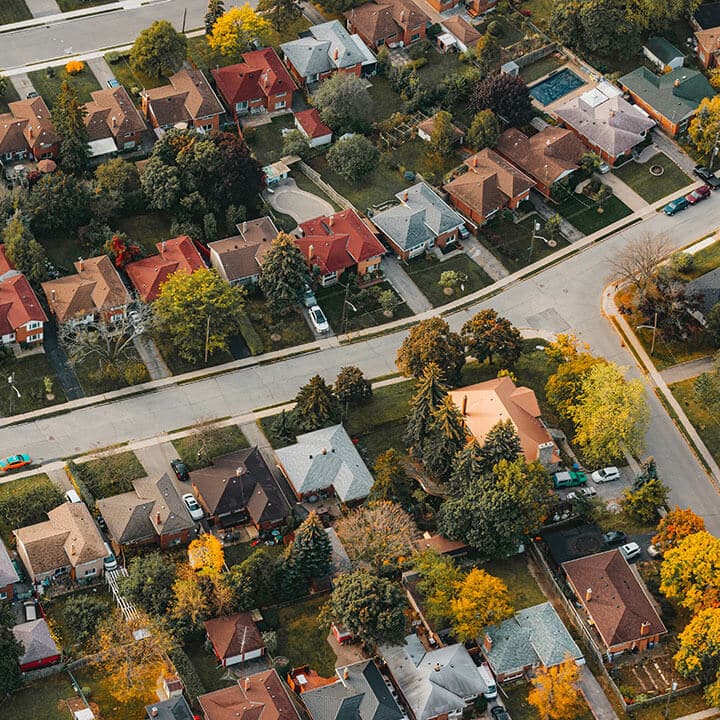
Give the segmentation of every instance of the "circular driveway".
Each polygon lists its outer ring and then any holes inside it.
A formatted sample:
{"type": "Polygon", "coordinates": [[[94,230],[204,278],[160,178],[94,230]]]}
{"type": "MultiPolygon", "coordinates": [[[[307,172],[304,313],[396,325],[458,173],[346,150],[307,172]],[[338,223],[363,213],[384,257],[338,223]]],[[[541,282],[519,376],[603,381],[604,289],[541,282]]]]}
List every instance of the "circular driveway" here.
{"type": "Polygon", "coordinates": [[[324,215],[330,215],[334,213],[334,209],[329,203],[318,196],[298,188],[294,180],[289,178],[273,189],[273,193],[265,192],[265,198],[274,209],[281,213],[289,215],[299,223],[324,215]]]}

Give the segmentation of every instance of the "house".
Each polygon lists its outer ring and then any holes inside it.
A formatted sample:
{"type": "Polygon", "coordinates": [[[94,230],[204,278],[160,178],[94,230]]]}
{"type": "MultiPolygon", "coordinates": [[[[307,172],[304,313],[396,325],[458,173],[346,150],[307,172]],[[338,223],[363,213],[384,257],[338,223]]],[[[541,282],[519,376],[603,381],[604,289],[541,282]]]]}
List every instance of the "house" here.
{"type": "Polygon", "coordinates": [[[720,27],[720,2],[710,2],[699,5],[691,17],[690,22],[693,28],[697,31],[720,27]]]}
{"type": "Polygon", "coordinates": [[[48,302],[49,307],[59,323],[87,324],[93,322],[113,323],[121,319],[132,300],[113,263],[107,255],[103,255],[85,260],[81,259],[74,263],[76,274],[63,277],[42,283],[42,288],[48,302]]]}
{"type": "MultiPolygon", "coordinates": [[[[418,136],[423,140],[427,142],[431,142],[433,133],[436,115],[434,115],[421,122],[417,127],[418,136]]],[[[462,144],[465,136],[463,131],[456,126],[452,126],[455,144],[462,144]]]]}
{"type": "Polygon", "coordinates": [[[107,555],[104,545],[104,541],[90,512],[83,502],[67,502],[47,512],[48,520],[40,523],[13,530],[17,545],[17,552],[30,578],[36,583],[46,579],[68,574],[74,580],[87,580],[103,574],[103,559],[107,555]]]}
{"type": "Polygon", "coordinates": [[[494,9],[497,2],[497,0],[468,0],[465,4],[468,14],[473,17],[476,17],[489,11],[494,9]]]}
{"type": "Polygon", "coordinates": [[[444,720],[460,718],[465,708],[488,689],[467,649],[461,643],[427,651],[418,636],[413,634],[406,637],[403,646],[380,646],[380,653],[385,661],[395,686],[399,691],[412,720],[444,720]]]}
{"type": "Polygon", "coordinates": [[[310,108],[296,113],[295,112],[294,122],[296,127],[305,137],[311,147],[318,147],[332,143],[332,130],[322,122],[319,112],[316,108],[310,108]]]}
{"type": "MultiPolygon", "coordinates": [[[[345,12],[349,31],[358,35],[367,46],[376,51],[385,46],[392,48],[406,46],[426,38],[426,28],[432,20],[411,0],[395,0],[395,2],[384,2],[368,2],[345,12]]],[[[448,7],[457,4],[457,0],[450,0],[448,7]]]]}
{"type": "Polygon", "coordinates": [[[239,235],[208,243],[211,265],[223,279],[233,285],[239,284],[244,285],[253,284],[258,281],[262,259],[279,232],[270,216],[255,219],[237,224],[239,235]]]}
{"type": "Polygon", "coordinates": [[[561,567],[580,607],[586,616],[586,621],[597,633],[592,635],[601,652],[611,661],[614,655],[630,651],[643,651],[653,647],[667,631],[647,592],[619,550],[614,549],[562,563],[561,567]]]}
{"type": "Polygon", "coordinates": [[[201,70],[183,69],[168,78],[170,84],[154,88],[143,90],[141,96],[141,107],[144,114],[158,134],[174,127],[190,127],[202,132],[208,132],[220,129],[219,119],[224,110],[218,98],[201,70]]]}
{"type": "Polygon", "coordinates": [[[137,291],[140,298],[147,303],[154,301],[160,293],[161,288],[171,275],[178,273],[189,275],[197,270],[206,267],[190,236],[184,235],[178,237],[156,243],[159,254],[147,257],[127,264],[125,270],[131,282],[137,291]]]}
{"type": "Polygon", "coordinates": [[[307,87],[328,78],[337,72],[353,74],[359,77],[365,67],[374,67],[375,59],[361,39],[344,28],[338,20],[328,22],[313,26],[300,38],[280,45],[288,69],[299,85],[307,87]]]}
{"type": "Polygon", "coordinates": [[[703,317],[707,317],[708,314],[716,304],[720,303],[720,268],[716,268],[688,282],[686,286],[686,291],[689,296],[696,293],[700,295],[701,305],[699,312],[703,317]]]}
{"type": "Polygon", "coordinates": [[[320,216],[299,224],[298,231],[299,235],[295,241],[312,273],[316,267],[319,271],[319,282],[324,287],[336,283],[342,274],[347,271],[354,273],[361,279],[372,273],[379,271],[382,255],[386,252],[383,245],[353,209],[347,209],[328,216],[320,216]]]}
{"type": "Polygon", "coordinates": [[[415,257],[436,246],[441,248],[458,241],[460,228],[464,227],[464,220],[423,181],[396,194],[401,203],[372,216],[372,221],[397,256],[405,260],[415,257]]]}
{"type": "Polygon", "coordinates": [[[204,720],[276,720],[300,720],[300,716],[276,670],[271,669],[262,672],[244,676],[236,685],[199,696],[198,702],[202,711],[204,720]]]}
{"type": "Polygon", "coordinates": [[[289,505],[257,447],[253,447],[213,459],[211,466],[190,472],[190,478],[198,501],[203,507],[211,524],[225,527],[251,521],[258,530],[268,530],[282,525],[289,514],[289,505]]]}
{"type": "Polygon", "coordinates": [[[51,634],[46,620],[41,618],[16,625],[12,628],[14,637],[22,646],[23,652],[18,661],[21,672],[26,672],[49,666],[58,663],[61,657],[61,653],[51,634]]]}
{"type": "Polygon", "coordinates": [[[498,682],[505,682],[523,676],[531,675],[539,668],[547,669],[559,665],[569,657],[579,665],[584,664],[583,655],[551,603],[547,602],[516,612],[512,617],[495,626],[487,627],[481,646],[482,652],[498,682]]]}
{"type": "Polygon", "coordinates": [[[316,496],[321,492],[335,493],[342,503],[347,503],[362,500],[368,496],[373,483],[373,478],[343,426],[339,424],[297,436],[296,443],[275,451],[279,466],[300,501],[316,496]]]}
{"type": "Polygon", "coordinates": [[[465,160],[467,171],[456,176],[443,187],[454,207],[478,227],[504,208],[516,209],[521,202],[529,198],[531,188],[535,186],[536,182],[516,168],[493,150],[486,148],[465,160]]]}
{"type": "Polygon", "coordinates": [[[684,54],[663,37],[659,36],[653,36],[648,38],[642,47],[643,55],[649,59],[658,68],[661,73],[666,73],[683,66],[684,60],[684,54]]]}
{"type": "Polygon", "coordinates": [[[336,681],[303,692],[301,696],[312,720],[341,720],[346,717],[356,720],[402,720],[404,714],[393,697],[384,679],[373,660],[365,660],[336,668],[336,681]]]}
{"type": "Polygon", "coordinates": [[[7,600],[12,601],[14,594],[14,586],[20,579],[17,571],[3,541],[0,538],[0,601],[7,600]]]}
{"type": "Polygon", "coordinates": [[[10,345],[14,343],[30,346],[43,343],[44,334],[44,323],[48,321],[45,313],[32,287],[26,277],[15,269],[6,256],[4,244],[0,244],[0,342],[4,345],[10,345]]]}
{"type": "Polygon", "coordinates": [[[182,694],[163,701],[154,703],[145,707],[148,720],[193,720],[194,716],[187,702],[182,694]]]}
{"type": "Polygon", "coordinates": [[[535,181],[537,190],[545,196],[550,197],[552,186],[571,175],[579,167],[578,163],[586,150],[582,143],[571,130],[549,126],[531,137],[514,128],[507,129],[500,136],[495,148],[498,153],[535,181]]]}
{"type": "Polygon", "coordinates": [[[57,158],[61,139],[52,125],[49,110],[41,97],[30,98],[8,103],[9,113],[0,114],[0,164],[5,165],[26,159],[37,160],[48,158],[57,158]]]}
{"type": "Polygon", "coordinates": [[[440,535],[432,535],[426,531],[421,538],[414,541],[413,544],[417,552],[422,552],[426,550],[430,550],[439,555],[445,555],[454,558],[458,558],[466,556],[470,550],[469,546],[462,542],[448,539],[440,535]]]}
{"type": "Polygon", "coordinates": [[[699,61],[704,68],[712,68],[717,67],[720,63],[718,59],[720,56],[720,28],[714,27],[706,30],[701,30],[694,33],[697,44],[696,53],[699,61]]]}
{"type": "Polygon", "coordinates": [[[549,468],[560,462],[560,456],[550,434],[542,421],[541,413],[535,393],[531,388],[522,386],[518,387],[510,377],[505,376],[449,391],[450,396],[462,414],[468,431],[482,445],[487,434],[497,423],[508,420],[512,422],[518,434],[523,455],[528,463],[537,461],[549,468]]]}
{"type": "Polygon", "coordinates": [[[153,478],[149,477],[134,480],[132,491],[97,500],[97,508],[106,523],[113,547],[117,553],[125,546],[156,544],[163,549],[187,543],[195,526],[175,484],[166,472],[163,476],[153,478]]]}
{"type": "MultiPolygon", "coordinates": [[[[460,15],[456,15],[442,20],[442,26],[454,41],[454,46],[459,52],[463,53],[467,52],[470,48],[474,47],[482,36],[479,31],[460,15]]],[[[439,1],[437,0],[432,0],[431,5],[439,1]]],[[[441,4],[444,1],[440,0],[441,4]]],[[[453,3],[453,0],[448,1],[453,3]]]]}
{"type": "Polygon", "coordinates": [[[205,621],[204,625],[208,640],[212,645],[214,653],[222,665],[224,667],[261,657],[265,654],[265,647],[260,633],[250,613],[244,612],[215,618],[205,621]]]}
{"type": "Polygon", "coordinates": [[[705,76],[698,71],[683,67],[659,76],[644,67],[640,67],[618,79],[618,83],[634,102],[654,119],[664,131],[673,136],[686,129],[694,116],[701,101],[705,98],[714,96],[715,92],[705,76]]]}
{"type": "Polygon", "coordinates": [[[243,62],[211,71],[219,94],[237,121],[243,115],[278,111],[291,108],[293,91],[297,90],[297,86],[273,48],[265,48],[242,54],[243,62]]]}
{"type": "Polygon", "coordinates": [[[554,110],[554,114],[570,129],[594,152],[610,165],[614,165],[618,160],[630,158],[635,148],[647,141],[649,132],[656,123],[637,106],[628,103],[614,86],[602,81],[597,87],[579,96],[574,97],[565,104],[554,110]]]}
{"type": "Polygon", "coordinates": [[[112,88],[105,88],[91,93],[92,101],[84,105],[86,115],[84,120],[88,134],[91,157],[97,157],[120,151],[130,151],[141,145],[142,137],[147,128],[145,122],[123,86],[112,88]]]}

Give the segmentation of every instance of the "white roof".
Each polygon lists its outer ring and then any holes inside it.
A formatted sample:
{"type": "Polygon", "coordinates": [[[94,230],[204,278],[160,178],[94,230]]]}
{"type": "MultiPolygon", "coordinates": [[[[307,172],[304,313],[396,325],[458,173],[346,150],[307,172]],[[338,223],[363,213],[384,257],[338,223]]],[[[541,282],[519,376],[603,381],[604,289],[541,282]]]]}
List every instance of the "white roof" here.
{"type": "Polygon", "coordinates": [[[88,143],[90,150],[91,157],[96,157],[116,152],[118,149],[114,139],[110,137],[111,138],[103,138],[91,141],[88,143]]]}
{"type": "Polygon", "coordinates": [[[440,43],[446,47],[448,47],[456,44],[457,40],[451,33],[446,32],[441,34],[437,38],[440,43]]]}
{"type": "Polygon", "coordinates": [[[74,711],[73,714],[74,720],[96,720],[93,711],[89,708],[84,708],[79,710],[74,711]]]}

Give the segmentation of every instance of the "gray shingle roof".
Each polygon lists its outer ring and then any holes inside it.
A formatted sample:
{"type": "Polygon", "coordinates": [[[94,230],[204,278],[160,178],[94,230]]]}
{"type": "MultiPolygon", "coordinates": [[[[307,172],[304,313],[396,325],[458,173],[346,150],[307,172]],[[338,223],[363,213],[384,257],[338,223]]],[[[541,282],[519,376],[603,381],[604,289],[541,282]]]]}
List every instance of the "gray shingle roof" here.
{"type": "Polygon", "coordinates": [[[421,182],[396,195],[399,199],[403,200],[407,194],[406,204],[412,208],[425,209],[425,223],[436,236],[456,228],[463,224],[463,219],[425,183],[421,182]]]}
{"type": "Polygon", "coordinates": [[[714,305],[720,302],[720,267],[716,269],[704,274],[688,283],[687,288],[688,293],[693,292],[699,293],[702,297],[702,304],[701,311],[704,315],[708,314],[714,305]]]}
{"type": "Polygon", "coordinates": [[[145,707],[148,718],[154,718],[154,720],[193,720],[193,714],[184,697],[181,695],[161,702],[154,703],[145,707]]]}
{"type": "Polygon", "coordinates": [[[684,57],[684,54],[674,46],[666,39],[660,36],[652,36],[644,43],[644,47],[662,62],[666,64],[679,57],[684,57]]]}
{"type": "Polygon", "coordinates": [[[0,587],[3,587],[19,581],[19,578],[5,545],[1,539],[0,542],[0,587]]]}
{"type": "Polygon", "coordinates": [[[61,653],[50,633],[47,623],[43,618],[15,625],[12,629],[15,637],[23,646],[25,652],[19,659],[19,664],[24,665],[36,661],[45,659],[61,653]]]}

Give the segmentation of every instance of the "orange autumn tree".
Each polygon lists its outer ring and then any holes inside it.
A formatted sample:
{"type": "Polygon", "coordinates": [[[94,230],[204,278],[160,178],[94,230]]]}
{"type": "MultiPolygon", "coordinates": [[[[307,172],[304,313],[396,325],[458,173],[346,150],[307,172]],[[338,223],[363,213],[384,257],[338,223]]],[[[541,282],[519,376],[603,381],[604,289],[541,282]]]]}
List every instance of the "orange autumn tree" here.
{"type": "Polygon", "coordinates": [[[532,681],[533,687],[528,696],[528,702],[537,710],[541,720],[571,720],[579,715],[585,707],[576,684],[579,676],[579,669],[572,658],[568,657],[559,665],[549,668],[540,667],[532,681]]]}
{"type": "Polygon", "coordinates": [[[211,576],[222,572],[225,564],[223,545],[217,537],[209,533],[204,533],[191,542],[188,548],[188,555],[190,567],[200,573],[198,574],[211,576]]]}
{"type": "Polygon", "coordinates": [[[652,542],[663,552],[678,545],[682,540],[688,536],[705,530],[704,520],[693,512],[690,508],[683,509],[677,506],[660,521],[657,527],[657,534],[652,538],[652,542]]]}

